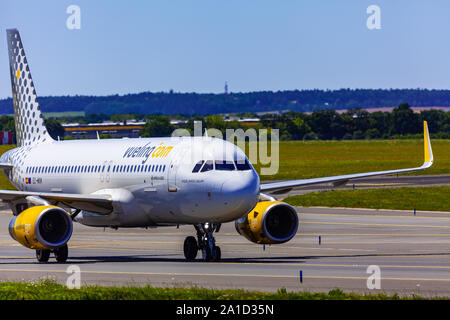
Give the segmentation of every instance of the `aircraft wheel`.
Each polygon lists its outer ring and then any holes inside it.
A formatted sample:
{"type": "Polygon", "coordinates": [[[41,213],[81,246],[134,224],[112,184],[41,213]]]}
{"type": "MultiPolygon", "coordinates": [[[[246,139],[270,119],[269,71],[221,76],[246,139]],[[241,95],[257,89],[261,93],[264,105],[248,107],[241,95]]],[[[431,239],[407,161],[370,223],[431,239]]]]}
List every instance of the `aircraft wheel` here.
{"type": "Polygon", "coordinates": [[[43,249],[40,249],[36,250],[36,257],[38,261],[38,262],[43,263],[48,262],[50,254],[50,250],[43,249]]]}
{"type": "Polygon", "coordinates": [[[55,257],[58,263],[65,263],[68,257],[68,248],[67,244],[66,244],[61,247],[54,249],[54,251],[55,257]]]}
{"type": "Polygon", "coordinates": [[[197,241],[194,236],[189,236],[188,238],[187,236],[184,242],[184,255],[187,260],[192,261],[190,260],[195,260],[196,257],[198,252],[198,246],[197,241]]]}

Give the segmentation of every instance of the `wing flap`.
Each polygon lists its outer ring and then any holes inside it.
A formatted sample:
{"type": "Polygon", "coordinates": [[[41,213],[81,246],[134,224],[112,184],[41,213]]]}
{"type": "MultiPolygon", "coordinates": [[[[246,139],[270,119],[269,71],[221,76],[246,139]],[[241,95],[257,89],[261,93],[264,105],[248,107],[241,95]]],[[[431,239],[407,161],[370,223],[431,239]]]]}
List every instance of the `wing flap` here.
{"type": "Polygon", "coordinates": [[[0,199],[6,202],[15,201],[25,199],[30,196],[38,197],[48,201],[53,204],[63,204],[71,208],[90,211],[102,214],[109,214],[113,209],[111,196],[99,194],[91,195],[59,193],[33,192],[9,190],[0,190],[0,199]]]}
{"type": "Polygon", "coordinates": [[[0,169],[7,169],[11,170],[13,167],[13,165],[8,163],[0,163],[0,169]]]}

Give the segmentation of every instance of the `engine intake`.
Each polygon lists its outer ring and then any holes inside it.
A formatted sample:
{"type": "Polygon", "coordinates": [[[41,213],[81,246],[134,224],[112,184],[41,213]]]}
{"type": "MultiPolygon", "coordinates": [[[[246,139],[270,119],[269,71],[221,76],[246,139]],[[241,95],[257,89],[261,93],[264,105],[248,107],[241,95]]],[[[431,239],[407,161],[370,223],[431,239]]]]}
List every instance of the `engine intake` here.
{"type": "Polygon", "coordinates": [[[60,247],[66,244],[69,240],[72,234],[73,228],[72,220],[67,212],[61,208],[56,206],[34,206],[25,210],[18,215],[12,218],[9,224],[9,232],[12,238],[26,247],[33,249],[52,249],[60,247]]]}
{"type": "Polygon", "coordinates": [[[263,201],[258,203],[252,211],[245,216],[235,221],[235,225],[237,232],[252,242],[262,244],[277,244],[286,242],[292,239],[296,234],[298,227],[298,215],[294,208],[288,204],[278,201],[263,201]]]}

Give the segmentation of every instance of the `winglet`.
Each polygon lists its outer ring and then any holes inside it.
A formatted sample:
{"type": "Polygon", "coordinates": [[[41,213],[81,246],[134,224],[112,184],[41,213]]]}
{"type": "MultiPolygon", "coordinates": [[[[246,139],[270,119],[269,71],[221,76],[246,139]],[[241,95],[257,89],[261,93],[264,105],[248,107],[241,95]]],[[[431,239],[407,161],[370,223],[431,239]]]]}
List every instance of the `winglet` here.
{"type": "Polygon", "coordinates": [[[430,140],[427,121],[424,121],[424,162],[423,167],[427,167],[425,168],[431,167],[431,166],[433,163],[433,155],[430,140]]]}

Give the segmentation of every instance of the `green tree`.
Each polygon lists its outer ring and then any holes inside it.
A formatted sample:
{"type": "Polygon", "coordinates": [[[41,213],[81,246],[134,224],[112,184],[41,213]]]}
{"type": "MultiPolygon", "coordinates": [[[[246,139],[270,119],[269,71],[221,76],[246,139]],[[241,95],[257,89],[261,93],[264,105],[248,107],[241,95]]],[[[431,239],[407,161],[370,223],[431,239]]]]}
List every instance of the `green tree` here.
{"type": "Polygon", "coordinates": [[[310,126],[307,124],[305,120],[300,117],[296,117],[293,121],[292,119],[292,124],[293,124],[291,132],[294,139],[303,139],[304,136],[312,131],[310,126]]]}
{"type": "Polygon", "coordinates": [[[446,115],[446,113],[440,110],[425,110],[421,112],[420,117],[422,121],[427,121],[430,132],[431,133],[437,133],[444,130],[442,130],[444,126],[446,120],[449,119],[446,115]]]}
{"type": "Polygon", "coordinates": [[[48,119],[46,120],[45,121],[45,125],[49,134],[53,139],[58,140],[58,136],[61,139],[65,138],[64,137],[64,129],[60,122],[56,120],[48,119]]]}
{"type": "Polygon", "coordinates": [[[110,116],[110,120],[116,122],[123,122],[127,120],[131,120],[136,118],[137,117],[133,114],[114,114],[110,116]]]}
{"type": "Polygon", "coordinates": [[[5,115],[0,117],[0,130],[3,131],[13,131],[14,133],[15,127],[14,117],[5,115]]]}
{"type": "Polygon", "coordinates": [[[220,130],[223,134],[224,133],[227,126],[227,122],[224,120],[223,119],[221,115],[210,115],[212,116],[207,116],[205,119],[207,129],[212,129],[212,128],[220,130]]]}
{"type": "Polygon", "coordinates": [[[422,130],[419,121],[419,115],[415,114],[408,103],[402,103],[397,107],[393,109],[392,116],[392,134],[399,134],[403,135],[408,134],[418,133],[422,130]]]}
{"type": "Polygon", "coordinates": [[[164,116],[158,116],[146,123],[142,131],[141,132],[141,136],[144,137],[157,137],[170,136],[174,130],[175,128],[171,123],[170,125],[170,120],[168,117],[164,116]]]}

